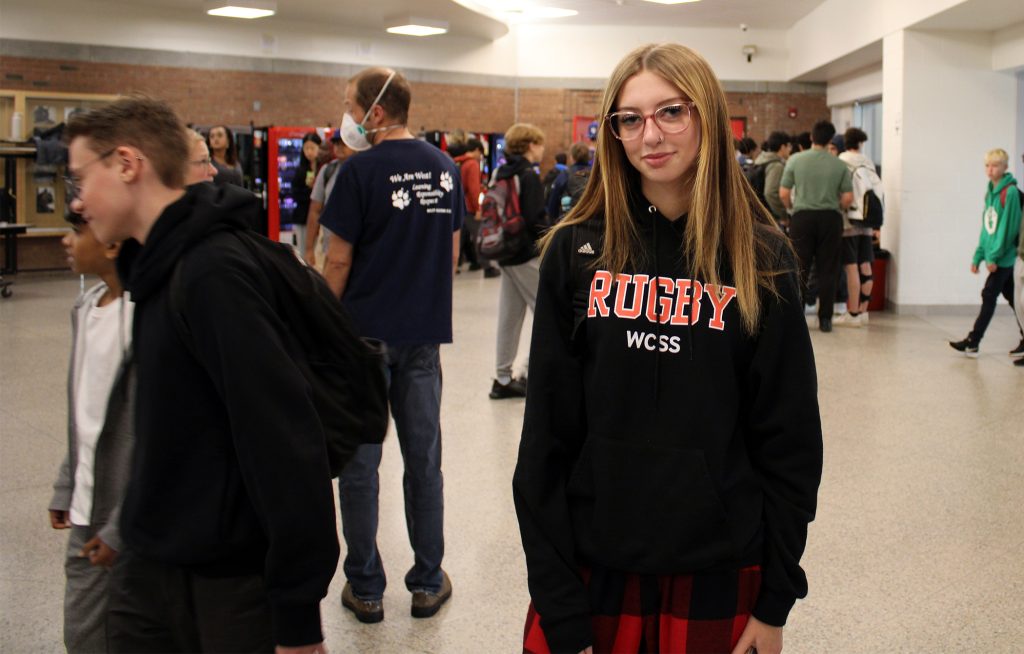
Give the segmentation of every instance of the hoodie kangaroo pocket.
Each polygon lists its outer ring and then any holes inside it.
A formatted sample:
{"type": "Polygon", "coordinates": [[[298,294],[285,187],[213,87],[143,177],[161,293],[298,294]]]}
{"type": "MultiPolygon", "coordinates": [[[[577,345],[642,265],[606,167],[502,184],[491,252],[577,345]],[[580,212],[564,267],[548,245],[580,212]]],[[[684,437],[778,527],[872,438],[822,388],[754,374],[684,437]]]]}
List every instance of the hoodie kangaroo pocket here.
{"type": "Polygon", "coordinates": [[[670,573],[697,570],[731,559],[735,554],[726,512],[711,480],[702,450],[669,448],[601,438],[590,438],[586,443],[568,484],[574,531],[580,552],[586,561],[620,570],[643,573],[670,573]]]}

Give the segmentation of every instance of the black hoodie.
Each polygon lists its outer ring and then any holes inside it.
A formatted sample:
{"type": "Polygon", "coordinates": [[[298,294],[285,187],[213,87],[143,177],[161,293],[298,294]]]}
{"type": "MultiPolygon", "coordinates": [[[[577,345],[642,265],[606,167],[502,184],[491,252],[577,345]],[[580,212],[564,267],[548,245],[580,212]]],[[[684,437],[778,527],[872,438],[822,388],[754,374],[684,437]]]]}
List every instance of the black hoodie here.
{"type": "Polygon", "coordinates": [[[544,203],[544,195],[542,182],[529,161],[520,155],[508,155],[506,163],[496,170],[495,179],[506,179],[515,176],[519,177],[520,193],[520,210],[525,220],[531,236],[529,245],[514,256],[499,262],[501,266],[522,265],[539,255],[535,243],[542,236],[548,225],[544,203]]]}
{"type": "Polygon", "coordinates": [[[267,590],[277,644],[298,646],[322,641],[319,605],[334,574],[339,556],[332,488],[322,430],[311,399],[310,388],[292,359],[294,350],[272,303],[271,284],[232,232],[245,229],[258,211],[256,197],[233,185],[198,184],[163,211],[142,247],[135,241],[126,241],[118,260],[118,270],[135,303],[134,343],[138,380],[134,461],[122,512],[122,532],[129,549],[143,558],[216,577],[262,574],[267,590]],[[184,342],[172,318],[168,283],[179,259],[184,300],[183,315],[192,335],[192,348],[184,342]]]}
{"type": "Polygon", "coordinates": [[[683,574],[761,564],[763,585],[753,615],[767,624],[783,625],[795,600],[806,595],[806,580],[799,563],[815,508],[823,458],[814,361],[791,253],[778,231],[757,227],[756,238],[767,240],[773,253],[772,268],[789,271],[777,278],[781,298],[762,290],[763,312],[758,334],[750,336],[743,327],[727,262],[722,263],[723,294],[692,278],[683,249],[685,216],[672,223],[639,198],[632,209],[648,259],[612,282],[605,272],[573,273],[575,258],[590,264],[602,250],[603,222],[596,218],[577,228],[559,230],[542,262],[531,348],[531,369],[519,459],[514,478],[514,496],[528,568],[530,591],[552,652],[578,652],[592,643],[590,602],[579,570],[584,564],[638,574],[683,574]]]}

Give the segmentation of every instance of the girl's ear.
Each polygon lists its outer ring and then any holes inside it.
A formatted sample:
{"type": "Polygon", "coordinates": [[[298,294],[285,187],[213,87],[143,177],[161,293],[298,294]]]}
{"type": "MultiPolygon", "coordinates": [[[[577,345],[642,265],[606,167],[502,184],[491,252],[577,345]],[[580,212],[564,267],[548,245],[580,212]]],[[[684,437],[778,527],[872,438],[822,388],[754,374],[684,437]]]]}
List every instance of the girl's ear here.
{"type": "Polygon", "coordinates": [[[122,242],[116,242],[105,246],[104,255],[107,259],[112,260],[116,259],[122,246],[122,242]]]}

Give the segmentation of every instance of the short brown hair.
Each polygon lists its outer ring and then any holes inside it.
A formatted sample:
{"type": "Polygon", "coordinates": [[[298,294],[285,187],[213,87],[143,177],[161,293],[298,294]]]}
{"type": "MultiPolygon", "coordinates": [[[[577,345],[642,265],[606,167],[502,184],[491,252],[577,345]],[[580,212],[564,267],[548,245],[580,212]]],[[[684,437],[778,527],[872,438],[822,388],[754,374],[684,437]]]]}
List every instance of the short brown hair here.
{"type": "Polygon", "coordinates": [[[591,155],[589,146],[583,142],[578,142],[573,144],[570,150],[570,154],[575,164],[583,165],[590,163],[590,155],[591,155]]]}
{"type": "Polygon", "coordinates": [[[184,125],[172,109],[165,102],[142,96],[121,98],[103,107],[73,117],[68,121],[65,136],[69,143],[79,137],[90,138],[92,149],[97,153],[124,145],[132,146],[140,150],[151,163],[160,180],[165,186],[176,189],[184,187],[185,171],[191,146],[186,137],[184,125]]]}
{"type": "Polygon", "coordinates": [[[518,123],[511,126],[505,133],[506,150],[509,154],[516,155],[522,155],[527,152],[531,144],[543,144],[545,139],[544,134],[537,126],[527,123],[518,123]]]}
{"type": "Polygon", "coordinates": [[[401,73],[387,68],[377,67],[363,70],[350,80],[355,92],[355,100],[362,110],[368,112],[390,75],[394,72],[394,77],[381,97],[377,104],[383,109],[386,115],[402,124],[406,124],[408,120],[408,115],[411,102],[411,89],[407,80],[401,73]]]}

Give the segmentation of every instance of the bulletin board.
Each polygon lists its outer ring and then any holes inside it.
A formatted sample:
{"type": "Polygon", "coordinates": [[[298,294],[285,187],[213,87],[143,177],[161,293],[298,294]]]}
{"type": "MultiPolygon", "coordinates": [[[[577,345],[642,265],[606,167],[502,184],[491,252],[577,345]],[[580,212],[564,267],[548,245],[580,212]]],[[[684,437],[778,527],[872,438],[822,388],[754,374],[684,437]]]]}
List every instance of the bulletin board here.
{"type": "MultiPolygon", "coordinates": [[[[62,93],[40,93],[29,91],[0,91],[0,133],[6,141],[12,141],[12,119],[15,112],[22,113],[22,130],[20,142],[29,141],[37,128],[45,131],[56,127],[77,113],[95,108],[114,100],[118,96],[62,93]]],[[[19,159],[17,164],[16,217],[18,223],[27,223],[38,229],[64,229],[67,225],[64,219],[66,192],[62,178],[66,173],[66,165],[61,164],[52,169],[37,166],[35,159],[19,159]]]]}

